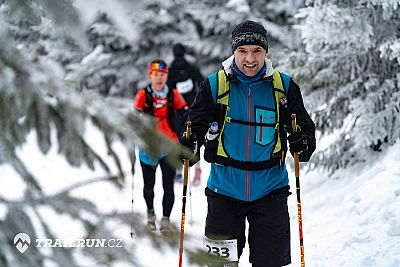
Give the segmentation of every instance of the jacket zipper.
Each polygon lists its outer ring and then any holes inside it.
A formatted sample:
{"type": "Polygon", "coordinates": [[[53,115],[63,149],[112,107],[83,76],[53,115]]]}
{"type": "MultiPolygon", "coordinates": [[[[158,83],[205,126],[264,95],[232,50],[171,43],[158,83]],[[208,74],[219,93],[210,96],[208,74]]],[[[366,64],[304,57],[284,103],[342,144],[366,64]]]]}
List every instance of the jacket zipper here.
{"type": "MultiPolygon", "coordinates": [[[[252,126],[248,125],[247,133],[246,146],[247,144],[246,155],[246,160],[249,161],[250,161],[250,143],[251,131],[251,127],[252,126]]],[[[252,88],[248,87],[248,121],[251,122],[252,116],[252,96],[251,89],[252,88]]],[[[246,200],[250,201],[250,171],[247,170],[246,173],[246,200]]]]}

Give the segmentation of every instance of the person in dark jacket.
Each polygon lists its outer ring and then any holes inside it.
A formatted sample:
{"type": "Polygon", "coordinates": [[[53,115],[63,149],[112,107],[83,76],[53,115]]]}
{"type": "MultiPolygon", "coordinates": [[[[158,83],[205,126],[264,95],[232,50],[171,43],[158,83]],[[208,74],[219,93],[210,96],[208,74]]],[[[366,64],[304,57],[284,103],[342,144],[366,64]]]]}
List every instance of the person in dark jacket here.
{"type": "MultiPolygon", "coordinates": [[[[182,95],[185,99],[189,107],[193,104],[199,88],[200,83],[204,80],[204,78],[198,68],[194,64],[190,63],[185,59],[186,49],[181,43],[178,43],[173,46],[174,59],[170,65],[169,72],[168,84],[169,88],[176,88],[182,95]]],[[[201,182],[201,169],[200,162],[197,162],[195,166],[195,174],[192,183],[194,186],[198,186],[201,182]]],[[[177,128],[182,128],[182,126],[186,120],[186,116],[185,118],[176,118],[176,123],[178,124],[177,128]]],[[[181,170],[177,170],[177,173],[175,177],[175,181],[182,182],[182,175],[181,170]]]]}
{"type": "Polygon", "coordinates": [[[276,267],[291,264],[290,243],[290,232],[287,199],[290,194],[288,174],[285,164],[288,140],[290,153],[298,152],[300,160],[304,162],[309,160],[316,147],[315,126],[304,106],[300,88],[290,76],[272,68],[272,62],[267,58],[268,52],[267,32],[262,24],[252,21],[246,21],[239,24],[233,29],[231,39],[233,55],[222,63],[222,70],[210,75],[202,85],[199,93],[189,112],[188,120],[192,122],[191,135],[188,139],[184,133],[179,139],[179,143],[196,153],[201,145],[205,144],[204,158],[212,164],[205,192],[207,197],[208,207],[205,230],[205,248],[208,252],[231,261],[230,265],[218,264],[211,266],[236,266],[246,242],[246,218],[249,224],[248,237],[250,256],[249,260],[253,267],[276,267]],[[298,131],[292,134],[290,114],[296,114],[298,131]]]}

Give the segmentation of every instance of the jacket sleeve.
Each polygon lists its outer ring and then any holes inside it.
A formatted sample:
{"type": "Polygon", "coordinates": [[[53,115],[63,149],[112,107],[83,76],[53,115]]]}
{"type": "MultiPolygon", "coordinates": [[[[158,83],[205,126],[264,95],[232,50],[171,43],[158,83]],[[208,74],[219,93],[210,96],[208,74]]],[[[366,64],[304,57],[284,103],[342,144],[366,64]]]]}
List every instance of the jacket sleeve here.
{"type": "Polygon", "coordinates": [[[200,89],[193,104],[189,110],[188,121],[191,121],[192,125],[192,134],[197,136],[198,144],[199,147],[204,144],[205,140],[205,135],[209,127],[209,125],[212,121],[214,116],[215,108],[215,104],[212,96],[210,83],[208,79],[206,79],[200,84],[200,89]]]}
{"type": "Polygon", "coordinates": [[[291,126],[291,114],[296,114],[296,118],[297,124],[303,134],[307,136],[310,145],[306,162],[309,159],[316,148],[315,125],[304,106],[302,95],[299,86],[290,78],[289,88],[287,97],[288,103],[287,102],[288,107],[285,122],[289,129],[289,135],[292,131],[291,126]]]}
{"type": "Polygon", "coordinates": [[[174,98],[174,106],[175,112],[174,121],[175,129],[178,135],[182,130],[183,130],[185,126],[184,123],[187,119],[188,113],[188,107],[187,103],[182,95],[175,89],[173,89],[174,98]]]}
{"type": "Polygon", "coordinates": [[[203,75],[201,73],[198,67],[196,66],[194,66],[193,69],[193,79],[194,81],[197,85],[198,90],[200,90],[200,86],[199,86],[205,79],[203,75]]]}
{"type": "Polygon", "coordinates": [[[140,112],[144,112],[143,111],[145,107],[146,101],[146,94],[145,90],[141,89],[142,90],[138,90],[133,103],[132,108],[132,109],[140,112]]]}
{"type": "Polygon", "coordinates": [[[187,109],[187,103],[183,96],[179,93],[177,89],[173,89],[173,93],[174,97],[173,96],[174,102],[174,108],[175,110],[179,110],[184,108],[187,109]]]}

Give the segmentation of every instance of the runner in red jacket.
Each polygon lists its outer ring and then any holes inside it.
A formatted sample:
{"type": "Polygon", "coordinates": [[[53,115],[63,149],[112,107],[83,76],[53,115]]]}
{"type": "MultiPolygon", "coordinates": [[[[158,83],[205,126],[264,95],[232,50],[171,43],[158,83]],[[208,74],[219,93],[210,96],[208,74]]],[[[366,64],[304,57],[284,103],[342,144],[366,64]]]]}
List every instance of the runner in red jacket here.
{"type": "MultiPolygon", "coordinates": [[[[149,78],[151,83],[147,86],[137,92],[133,106],[135,110],[154,117],[157,123],[157,130],[164,134],[172,140],[177,142],[178,138],[176,132],[181,129],[175,129],[174,119],[176,112],[180,112],[187,113],[188,108],[186,102],[180,93],[175,89],[170,89],[166,84],[168,76],[168,66],[163,60],[155,60],[150,63],[148,71],[149,78]]],[[[174,194],[173,181],[175,174],[175,168],[168,163],[166,159],[166,153],[162,153],[155,158],[151,157],[141,150],[139,154],[140,163],[142,168],[144,183],[144,187],[143,192],[148,211],[148,225],[151,230],[156,230],[156,218],[153,203],[156,168],[160,164],[162,174],[164,194],[163,199],[163,216],[160,223],[160,231],[167,231],[171,230],[169,218],[174,202],[174,194]]]]}

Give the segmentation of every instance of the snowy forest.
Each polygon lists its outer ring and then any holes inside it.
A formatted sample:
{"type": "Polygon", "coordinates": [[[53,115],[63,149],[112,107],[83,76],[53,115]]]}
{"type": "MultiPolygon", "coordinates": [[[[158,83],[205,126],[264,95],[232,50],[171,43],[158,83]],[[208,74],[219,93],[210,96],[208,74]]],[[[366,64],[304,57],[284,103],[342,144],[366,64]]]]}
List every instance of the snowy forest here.
{"type": "MultiPolygon", "coordinates": [[[[300,86],[306,107],[317,127],[317,149],[309,162],[301,165],[304,213],[305,257],[308,266],[373,266],[400,267],[400,0],[284,0],[280,1],[260,0],[185,0],[0,0],[0,266],[177,266],[179,235],[170,239],[149,234],[144,227],[145,214],[140,168],[135,155],[136,148],[145,148],[152,153],[167,151],[172,155],[171,160],[178,166],[177,146],[155,130],[153,119],[131,112],[132,102],[137,90],[147,84],[147,66],[152,59],[160,58],[169,63],[173,60],[172,46],[179,42],[187,47],[187,59],[198,67],[205,77],[218,70],[222,62],[232,54],[230,39],[232,28],[242,21],[253,20],[263,24],[268,31],[269,52],[274,68],[289,74],[300,86]],[[123,248],[39,248],[31,245],[24,254],[15,248],[14,235],[27,232],[31,238],[123,238],[123,248]]],[[[204,196],[208,165],[203,161],[202,188],[192,188],[193,216],[195,222],[185,238],[185,266],[205,266],[201,245],[207,202],[204,196]]],[[[300,266],[295,198],[292,194],[291,218],[292,266],[300,266]]],[[[173,221],[179,228],[182,187],[176,184],[173,221]]],[[[244,253],[239,266],[250,266],[244,253]]],[[[292,167],[292,158],[287,156],[287,165],[292,167]]],[[[291,180],[291,191],[296,190],[291,180]]]]}

